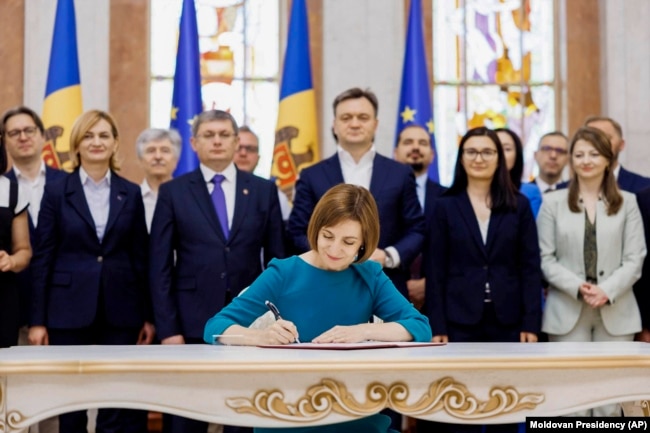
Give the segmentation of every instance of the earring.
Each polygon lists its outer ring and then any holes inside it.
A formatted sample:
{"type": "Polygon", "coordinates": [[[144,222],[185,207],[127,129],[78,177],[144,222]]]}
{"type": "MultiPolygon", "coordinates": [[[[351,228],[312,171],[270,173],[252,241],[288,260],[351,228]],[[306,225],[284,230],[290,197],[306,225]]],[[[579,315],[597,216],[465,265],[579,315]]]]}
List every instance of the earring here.
{"type": "Polygon", "coordinates": [[[355,263],[358,259],[358,254],[356,254],[353,259],[354,262],[355,260],[355,263]]]}

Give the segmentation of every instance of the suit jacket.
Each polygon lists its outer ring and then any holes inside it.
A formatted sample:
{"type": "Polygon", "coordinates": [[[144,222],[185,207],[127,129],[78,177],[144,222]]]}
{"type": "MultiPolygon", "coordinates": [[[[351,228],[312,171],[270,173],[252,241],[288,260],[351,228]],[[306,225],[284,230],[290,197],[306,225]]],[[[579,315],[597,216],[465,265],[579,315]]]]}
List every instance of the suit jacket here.
{"type": "MultiPolygon", "coordinates": [[[[25,325],[29,323],[29,313],[31,302],[32,276],[31,267],[28,267],[17,275],[17,283],[19,288],[21,315],[21,324],[25,325]]],[[[54,169],[46,165],[45,170],[45,184],[49,184],[53,182],[66,177],[68,173],[60,170],[54,169]]],[[[30,241],[33,251],[37,243],[35,224],[28,212],[28,218],[30,241]]],[[[16,182],[18,181],[14,170],[13,169],[5,174],[8,178],[16,182]]]]}
{"type": "Polygon", "coordinates": [[[627,170],[621,166],[618,177],[617,182],[621,190],[627,191],[631,193],[636,193],[646,188],[650,187],[650,178],[642,176],[638,174],[631,172],[627,170]]]}
{"type": "MultiPolygon", "coordinates": [[[[634,286],[634,291],[641,315],[642,327],[646,329],[650,329],[650,255],[646,255],[643,265],[641,276],[634,286]]],[[[650,242],[650,188],[646,188],[636,194],[638,204],[641,214],[643,222],[645,237],[646,249],[650,242]]]]}
{"type": "Polygon", "coordinates": [[[541,307],[541,281],[540,258],[535,223],[528,200],[522,194],[517,194],[517,211],[496,210],[491,213],[486,244],[482,239],[478,222],[467,194],[464,190],[461,194],[445,194],[437,200],[429,235],[431,240],[424,257],[426,284],[425,310],[428,315],[434,335],[447,335],[447,322],[472,326],[479,323],[483,315],[486,284],[489,283],[493,305],[499,322],[508,326],[519,326],[522,331],[537,333],[540,329],[541,307]]]}
{"type": "MultiPolygon", "coordinates": [[[[564,189],[548,195],[544,199],[537,222],[542,260],[542,269],[549,286],[543,317],[543,331],[552,334],[562,335],[568,333],[576,324],[583,308],[589,308],[579,297],[579,286],[586,281],[584,257],[584,238],[585,212],[574,213],[570,211],[567,200],[568,190],[564,189]]],[[[597,202],[596,221],[598,285],[608,296],[609,303],[600,308],[603,323],[608,332],[614,335],[632,334],[641,330],[639,310],[632,289],[633,284],[639,279],[643,262],[646,252],[641,215],[634,195],[621,190],[625,202],[617,214],[608,216],[604,201],[597,202]]]]}
{"type": "Polygon", "coordinates": [[[150,299],[148,294],[147,271],[148,238],[140,187],[112,173],[110,189],[110,208],[104,236],[101,243],[97,236],[94,222],[87,203],[78,170],[60,181],[46,184],[37,226],[37,243],[31,267],[33,275],[32,303],[30,324],[63,329],[75,329],[89,326],[95,320],[101,295],[106,320],[109,325],[123,327],[140,327],[150,316],[150,299]]]}
{"type": "MultiPolygon", "coordinates": [[[[408,267],[420,251],[423,244],[425,227],[421,208],[417,197],[415,179],[411,168],[381,155],[377,153],[374,158],[370,186],[370,190],[377,204],[380,223],[380,233],[379,248],[395,247],[400,257],[401,267],[394,269],[383,269],[403,295],[407,297],[406,282],[409,277],[408,267]]],[[[344,181],[338,154],[302,170],[296,186],[293,208],[288,223],[288,233],[298,253],[310,250],[306,236],[309,220],[317,202],[328,189],[344,181]]]]}
{"type": "Polygon", "coordinates": [[[426,183],[425,199],[423,212],[425,217],[425,221],[426,221],[428,225],[430,221],[434,214],[434,210],[437,199],[447,190],[447,188],[429,179],[428,179],[426,183]]]}
{"type": "Polygon", "coordinates": [[[274,183],[237,169],[235,205],[232,223],[228,240],[224,237],[205,182],[201,171],[198,169],[161,185],[151,228],[151,255],[150,278],[157,333],[161,339],[176,335],[193,338],[202,338],[206,321],[225,306],[227,293],[232,297],[251,284],[262,271],[260,252],[263,248],[265,264],[273,257],[284,258],[283,225],[279,204],[277,189],[274,183]]]}

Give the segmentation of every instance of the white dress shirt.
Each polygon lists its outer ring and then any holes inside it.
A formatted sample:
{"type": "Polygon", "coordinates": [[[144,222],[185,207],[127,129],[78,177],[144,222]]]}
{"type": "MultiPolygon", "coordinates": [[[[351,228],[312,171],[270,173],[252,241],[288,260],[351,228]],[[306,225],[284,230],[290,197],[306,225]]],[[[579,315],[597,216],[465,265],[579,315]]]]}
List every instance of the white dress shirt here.
{"type": "Polygon", "coordinates": [[[107,170],[106,174],[99,182],[95,182],[81,166],[79,172],[84,193],[89,209],[95,225],[97,236],[100,242],[103,240],[108,219],[110,207],[110,198],[111,170],[107,170]]]}
{"type": "Polygon", "coordinates": [[[424,209],[426,193],[426,186],[428,178],[428,173],[426,172],[416,177],[416,191],[419,203],[424,214],[424,209]]]}
{"type": "Polygon", "coordinates": [[[152,231],[151,230],[151,225],[154,212],[157,200],[157,193],[152,190],[146,179],[145,178],[140,185],[143,202],[145,210],[145,216],[148,232],[152,231]]]}
{"type": "Polygon", "coordinates": [[[357,163],[349,152],[345,150],[339,145],[337,145],[337,150],[342,171],[344,182],[350,184],[361,186],[369,190],[372,174],[374,158],[376,153],[374,145],[362,156],[358,163],[357,163]]]}
{"type": "Polygon", "coordinates": [[[225,179],[222,181],[221,186],[223,190],[226,204],[228,219],[228,227],[231,228],[233,219],[236,193],[236,181],[237,173],[235,165],[231,162],[222,173],[218,173],[203,164],[200,164],[200,169],[206,184],[209,194],[211,194],[215,186],[211,179],[217,174],[223,175],[225,179]]]}
{"type": "Polygon", "coordinates": [[[45,163],[41,162],[38,174],[34,180],[30,179],[23,174],[18,167],[14,165],[13,168],[14,173],[22,191],[27,196],[29,203],[28,212],[35,228],[37,225],[41,202],[43,196],[46,177],[46,170],[45,163]]]}

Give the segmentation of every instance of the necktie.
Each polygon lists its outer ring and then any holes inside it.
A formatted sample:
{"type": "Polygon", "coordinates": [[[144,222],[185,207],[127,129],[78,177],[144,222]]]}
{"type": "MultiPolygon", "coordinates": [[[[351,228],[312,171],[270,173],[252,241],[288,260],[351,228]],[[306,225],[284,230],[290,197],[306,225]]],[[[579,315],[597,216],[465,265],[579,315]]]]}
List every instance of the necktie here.
{"type": "Polygon", "coordinates": [[[229,234],[227,209],[226,205],[225,196],[221,184],[225,178],[223,175],[217,174],[211,179],[214,186],[211,196],[212,201],[218,218],[225,238],[228,239],[229,234]]]}

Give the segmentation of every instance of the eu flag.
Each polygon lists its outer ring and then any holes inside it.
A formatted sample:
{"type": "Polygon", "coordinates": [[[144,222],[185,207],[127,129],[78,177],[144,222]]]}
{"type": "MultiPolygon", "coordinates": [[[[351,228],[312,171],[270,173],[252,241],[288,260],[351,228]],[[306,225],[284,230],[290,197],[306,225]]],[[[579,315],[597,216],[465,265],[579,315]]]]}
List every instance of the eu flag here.
{"type": "Polygon", "coordinates": [[[284,61],[274,151],[271,175],[276,179],[277,186],[289,197],[301,169],[318,161],[319,155],[315,94],[312,81],[310,57],[308,20],[305,0],[293,0],[287,39],[287,46],[284,61]]]}
{"type": "Polygon", "coordinates": [[[75,10],[73,0],[58,0],[51,49],[42,118],[46,131],[47,142],[43,149],[43,159],[49,166],[71,170],[69,159],[70,134],[74,121],[82,112],[82,99],[77,46],[75,10]]]}
{"type": "Polygon", "coordinates": [[[191,125],[195,117],[202,112],[200,61],[196,12],[194,0],[183,0],[182,12],[180,21],[179,38],[174,80],[170,127],[178,131],[182,139],[182,149],[178,164],[174,173],[175,177],[198,168],[198,160],[191,146],[190,140],[192,136],[191,125]]]}
{"type": "MultiPolygon", "coordinates": [[[[434,130],[433,114],[429,76],[427,69],[422,25],[421,0],[411,0],[410,5],[407,35],[398,115],[397,120],[396,137],[408,125],[418,125],[424,127],[431,136],[431,142],[434,152],[436,152],[434,130]]],[[[437,156],[429,167],[429,178],[435,182],[439,182],[437,156]]]]}

